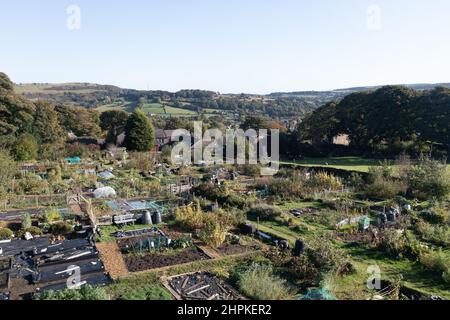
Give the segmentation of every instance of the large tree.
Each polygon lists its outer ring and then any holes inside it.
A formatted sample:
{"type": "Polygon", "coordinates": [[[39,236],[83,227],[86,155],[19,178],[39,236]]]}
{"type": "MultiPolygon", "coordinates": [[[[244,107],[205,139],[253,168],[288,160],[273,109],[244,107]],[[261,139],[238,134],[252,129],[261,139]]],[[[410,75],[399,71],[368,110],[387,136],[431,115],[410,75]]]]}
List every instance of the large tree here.
{"type": "Polygon", "coordinates": [[[33,104],[20,96],[14,93],[13,88],[13,84],[6,74],[0,72],[0,142],[3,147],[11,147],[14,143],[15,138],[20,134],[26,132],[30,132],[32,127],[34,108],[33,104]]]}
{"type": "Polygon", "coordinates": [[[154,129],[152,123],[145,113],[139,109],[136,109],[134,113],[130,116],[125,127],[125,133],[126,135],[124,144],[126,148],[132,151],[139,151],[143,152],[148,151],[154,146],[155,138],[154,133],[154,129]]]}
{"type": "Polygon", "coordinates": [[[10,187],[15,174],[16,174],[17,168],[16,164],[14,160],[10,155],[8,151],[0,149],[0,198],[1,200],[10,187]]]}
{"type": "Polygon", "coordinates": [[[76,136],[91,136],[95,137],[100,135],[101,131],[100,124],[100,120],[99,113],[95,110],[90,110],[83,108],[74,107],[67,105],[58,105],[55,109],[58,114],[59,120],[63,128],[67,131],[73,132],[76,136]]]}
{"type": "Polygon", "coordinates": [[[102,113],[100,117],[100,125],[103,130],[108,132],[107,137],[107,143],[116,143],[118,136],[124,132],[127,121],[129,116],[125,111],[119,110],[113,110],[107,111],[102,113]]]}
{"type": "Polygon", "coordinates": [[[58,115],[53,106],[49,102],[41,100],[35,103],[36,109],[34,116],[33,129],[33,133],[36,138],[40,144],[52,143],[57,144],[61,144],[65,139],[65,134],[63,130],[60,125],[58,115]]]}

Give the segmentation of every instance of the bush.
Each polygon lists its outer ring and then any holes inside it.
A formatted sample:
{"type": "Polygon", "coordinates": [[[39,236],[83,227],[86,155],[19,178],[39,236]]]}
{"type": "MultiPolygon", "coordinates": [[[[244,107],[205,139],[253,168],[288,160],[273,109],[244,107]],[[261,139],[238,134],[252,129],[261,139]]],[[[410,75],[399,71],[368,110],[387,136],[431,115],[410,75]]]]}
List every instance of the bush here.
{"type": "Polygon", "coordinates": [[[49,224],[60,221],[62,218],[58,210],[53,208],[48,210],[44,213],[44,222],[49,224]]]}
{"type": "Polygon", "coordinates": [[[353,172],[348,179],[348,183],[349,185],[357,190],[361,190],[365,187],[366,183],[361,174],[355,173],[353,172]]]}
{"type": "Polygon", "coordinates": [[[7,240],[12,239],[14,235],[12,231],[8,228],[1,228],[0,231],[0,240],[7,240]]]}
{"type": "Polygon", "coordinates": [[[66,222],[59,222],[57,223],[52,225],[50,229],[50,232],[54,235],[67,235],[73,232],[74,230],[74,226],[66,222]]]}
{"type": "Polygon", "coordinates": [[[435,224],[448,224],[450,221],[450,211],[444,207],[437,207],[431,210],[427,211],[425,211],[420,213],[421,218],[428,222],[428,223],[435,224]]]}
{"type": "Polygon", "coordinates": [[[24,232],[28,232],[33,236],[41,236],[43,232],[42,231],[39,227],[35,227],[33,226],[24,230],[26,231],[24,232]]]}
{"type": "Polygon", "coordinates": [[[391,175],[391,171],[385,167],[373,167],[369,169],[370,177],[370,183],[367,187],[365,192],[367,196],[388,199],[392,198],[405,191],[404,184],[399,180],[394,179],[391,175]]]}
{"type": "Polygon", "coordinates": [[[23,230],[25,230],[31,228],[32,224],[32,222],[31,217],[29,213],[26,213],[23,215],[22,222],[21,226],[23,230]]]}
{"type": "Polygon", "coordinates": [[[93,301],[98,300],[109,300],[109,296],[105,289],[100,287],[95,287],[87,285],[82,287],[82,288],[78,290],[74,289],[66,289],[56,292],[52,291],[48,291],[38,295],[37,298],[39,300],[54,300],[58,301],[69,300],[89,300],[93,301]]]}
{"type": "Polygon", "coordinates": [[[150,171],[153,169],[153,165],[155,160],[153,154],[146,152],[134,152],[132,153],[131,153],[128,162],[127,160],[126,168],[129,169],[134,169],[145,172],[150,171]]]}
{"type": "Polygon", "coordinates": [[[200,234],[200,239],[213,248],[217,248],[221,246],[225,242],[226,238],[226,233],[228,230],[223,226],[221,224],[216,218],[207,222],[205,226],[202,230],[200,234]]]}
{"type": "Polygon", "coordinates": [[[337,191],[341,190],[343,186],[342,181],[341,179],[325,172],[319,172],[315,174],[314,174],[311,180],[310,179],[310,184],[312,188],[320,191],[325,189],[328,190],[337,191]]]}
{"type": "Polygon", "coordinates": [[[283,212],[279,208],[263,204],[263,205],[254,206],[249,210],[248,215],[253,216],[251,217],[262,219],[260,220],[273,221],[282,216],[283,212]]]}
{"type": "Polygon", "coordinates": [[[404,252],[405,252],[407,244],[404,234],[392,229],[385,229],[379,232],[377,245],[377,249],[390,255],[396,257],[401,257],[404,252]]]}
{"type": "Polygon", "coordinates": [[[32,160],[37,158],[38,150],[38,145],[36,140],[33,135],[27,134],[22,134],[18,139],[13,150],[16,160],[21,161],[25,161],[32,160]]]}
{"type": "Polygon", "coordinates": [[[197,200],[195,206],[190,206],[180,207],[176,209],[175,214],[175,223],[182,228],[191,231],[198,229],[200,229],[204,226],[205,222],[205,215],[201,209],[200,203],[197,200]]]}
{"type": "Polygon", "coordinates": [[[310,244],[308,249],[306,251],[306,255],[314,267],[318,269],[323,275],[328,273],[342,275],[340,274],[345,274],[353,270],[353,268],[347,255],[343,250],[336,248],[330,240],[325,238],[322,238],[310,244]]]}
{"type": "Polygon", "coordinates": [[[285,281],[273,275],[273,270],[270,266],[253,263],[248,269],[239,274],[237,283],[238,287],[243,294],[250,298],[258,300],[281,300],[290,298],[291,296],[290,292],[286,285],[285,281]]]}
{"type": "Polygon", "coordinates": [[[417,164],[410,166],[406,169],[406,177],[408,181],[408,193],[417,198],[423,200],[433,199],[435,198],[441,200],[446,199],[450,192],[450,175],[447,169],[446,163],[434,160],[428,157],[421,157],[417,163],[417,164]]]}
{"type": "Polygon", "coordinates": [[[42,179],[38,176],[34,174],[30,173],[26,173],[18,182],[16,193],[22,192],[26,194],[43,194],[48,191],[48,189],[49,185],[47,181],[42,179]]]}
{"type": "Polygon", "coordinates": [[[420,262],[426,269],[430,271],[435,272],[441,275],[443,280],[450,285],[450,257],[445,256],[442,252],[438,251],[432,251],[424,254],[419,258],[420,262]]]}
{"type": "Polygon", "coordinates": [[[422,239],[422,240],[433,243],[437,245],[446,246],[450,245],[450,231],[448,225],[432,225],[428,223],[419,220],[416,222],[415,229],[422,239]]]}

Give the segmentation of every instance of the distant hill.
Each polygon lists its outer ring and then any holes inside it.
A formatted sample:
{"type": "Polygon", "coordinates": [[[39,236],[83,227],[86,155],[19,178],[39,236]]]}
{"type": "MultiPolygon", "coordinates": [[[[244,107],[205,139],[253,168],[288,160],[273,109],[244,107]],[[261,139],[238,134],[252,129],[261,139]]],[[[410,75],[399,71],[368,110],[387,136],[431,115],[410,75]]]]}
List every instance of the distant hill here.
{"type": "MultiPolygon", "coordinates": [[[[30,100],[44,99],[60,104],[68,104],[88,108],[95,108],[101,111],[116,109],[121,109],[129,112],[138,106],[143,106],[148,113],[163,114],[172,114],[168,110],[177,114],[187,116],[198,114],[220,114],[232,112],[242,114],[248,113],[280,118],[301,117],[332,101],[338,101],[353,93],[375,90],[383,86],[349,88],[324,91],[275,92],[267,95],[245,94],[222,94],[210,91],[198,90],[182,90],[177,92],[159,91],[144,91],[120,88],[116,86],[84,83],[43,84],[35,83],[33,84],[15,84],[15,91],[30,100]]],[[[450,82],[441,84],[410,84],[405,86],[417,90],[429,90],[439,87],[450,88],[450,82]]]]}

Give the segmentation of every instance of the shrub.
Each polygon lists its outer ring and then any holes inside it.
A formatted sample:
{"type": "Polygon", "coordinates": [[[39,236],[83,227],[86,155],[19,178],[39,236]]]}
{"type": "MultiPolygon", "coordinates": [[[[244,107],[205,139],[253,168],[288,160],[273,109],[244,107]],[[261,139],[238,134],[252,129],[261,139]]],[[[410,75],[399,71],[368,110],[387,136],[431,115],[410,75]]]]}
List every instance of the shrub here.
{"type": "Polygon", "coordinates": [[[274,221],[284,213],[279,208],[263,204],[263,205],[254,206],[249,210],[248,214],[253,217],[268,221],[274,221]]]}
{"type": "Polygon", "coordinates": [[[238,170],[244,175],[252,177],[259,177],[261,174],[261,168],[259,165],[255,165],[247,164],[245,165],[239,166],[238,170]]]}
{"type": "Polygon", "coordinates": [[[42,231],[39,227],[35,227],[33,226],[24,230],[26,231],[24,232],[28,232],[33,236],[38,236],[42,235],[43,232],[42,231]]]}
{"type": "Polygon", "coordinates": [[[341,190],[343,186],[342,181],[341,179],[331,174],[324,172],[319,172],[315,174],[314,174],[310,182],[311,187],[315,189],[322,190],[324,189],[336,191],[341,190]]]}
{"type": "Polygon", "coordinates": [[[449,229],[447,225],[432,225],[428,223],[419,220],[416,222],[415,229],[416,231],[424,241],[430,242],[439,245],[446,246],[450,245],[450,233],[449,229]]]}
{"type": "Polygon", "coordinates": [[[420,214],[421,218],[422,218],[429,223],[434,224],[446,224],[450,222],[450,211],[444,207],[443,206],[441,207],[437,207],[431,210],[422,212],[420,214]]]}
{"type": "Polygon", "coordinates": [[[62,217],[57,209],[52,208],[52,209],[47,210],[44,214],[44,222],[49,224],[54,223],[60,221],[62,217]]]}
{"type": "Polygon", "coordinates": [[[318,286],[322,280],[323,276],[320,271],[310,260],[306,255],[300,255],[302,256],[292,258],[287,265],[288,270],[292,276],[301,281],[304,286],[318,286]]]}
{"type": "Polygon", "coordinates": [[[37,158],[38,150],[38,145],[36,140],[33,135],[27,134],[23,134],[18,138],[14,148],[14,153],[16,160],[21,161],[25,161],[32,160],[37,158]]]}
{"type": "Polygon", "coordinates": [[[278,277],[273,275],[273,270],[270,266],[253,263],[248,269],[239,274],[239,278],[237,283],[238,287],[243,294],[250,298],[258,300],[281,300],[289,298],[291,295],[285,281],[278,277]]]}
{"type": "Polygon", "coordinates": [[[406,175],[408,182],[408,192],[415,197],[422,200],[435,199],[446,199],[450,192],[450,175],[447,169],[446,163],[434,160],[428,157],[421,157],[417,163],[417,164],[410,166],[406,169],[406,175]]]}
{"type": "Polygon", "coordinates": [[[48,189],[48,182],[42,179],[38,176],[34,174],[30,173],[26,173],[18,182],[18,190],[16,190],[16,193],[22,192],[26,194],[41,194],[45,193],[48,189]]]}
{"type": "Polygon", "coordinates": [[[32,222],[31,217],[29,213],[26,213],[23,215],[22,222],[21,226],[23,230],[25,230],[31,228],[32,224],[32,222]]]}
{"type": "Polygon", "coordinates": [[[202,228],[205,223],[205,215],[201,209],[199,201],[198,200],[194,206],[190,206],[180,207],[176,209],[175,214],[175,223],[182,228],[188,229],[190,231],[202,228]]]}
{"type": "Polygon", "coordinates": [[[432,251],[421,255],[419,260],[422,265],[428,270],[440,274],[442,278],[446,283],[450,283],[450,257],[446,256],[440,251],[432,251]]]}
{"type": "Polygon", "coordinates": [[[0,231],[0,240],[7,240],[12,239],[14,235],[12,231],[8,228],[1,228],[0,231]]]}
{"type": "Polygon", "coordinates": [[[146,171],[144,172],[150,171],[153,169],[153,165],[155,160],[153,154],[146,152],[134,152],[130,154],[130,158],[127,162],[126,167],[128,169],[135,169],[141,171],[146,171]]]}
{"type": "Polygon", "coordinates": [[[343,274],[347,273],[353,269],[350,263],[349,257],[345,253],[343,250],[336,248],[330,240],[325,238],[321,238],[312,243],[311,242],[306,252],[306,254],[309,260],[321,273],[325,274],[329,273],[334,274],[343,274]]]}
{"type": "Polygon", "coordinates": [[[369,169],[370,175],[370,183],[367,187],[365,191],[366,195],[373,197],[385,198],[386,199],[392,198],[404,191],[405,187],[402,181],[392,178],[390,170],[384,167],[373,167],[369,169]]]}
{"type": "Polygon", "coordinates": [[[219,247],[225,242],[226,238],[226,233],[228,230],[222,226],[220,222],[216,219],[207,222],[205,226],[202,230],[200,234],[200,239],[206,243],[208,245],[214,248],[218,248],[219,247]]]}
{"type": "Polygon", "coordinates": [[[400,257],[404,252],[406,248],[407,242],[406,244],[406,239],[403,233],[399,232],[396,230],[389,229],[385,229],[379,232],[377,245],[377,249],[388,254],[395,257],[400,257]]]}
{"type": "Polygon", "coordinates": [[[366,184],[366,183],[361,174],[355,173],[353,172],[348,179],[348,183],[349,185],[357,190],[360,190],[364,188],[366,184]]]}
{"type": "Polygon", "coordinates": [[[66,289],[56,292],[52,291],[48,291],[38,295],[37,298],[39,300],[54,300],[58,301],[69,300],[92,300],[90,301],[99,300],[109,300],[109,296],[105,289],[101,287],[95,287],[87,285],[82,287],[82,288],[78,290],[70,289],[66,289]]]}
{"type": "Polygon", "coordinates": [[[55,235],[65,235],[69,234],[74,231],[74,226],[66,222],[59,222],[57,223],[52,225],[50,229],[50,232],[55,235]]]}

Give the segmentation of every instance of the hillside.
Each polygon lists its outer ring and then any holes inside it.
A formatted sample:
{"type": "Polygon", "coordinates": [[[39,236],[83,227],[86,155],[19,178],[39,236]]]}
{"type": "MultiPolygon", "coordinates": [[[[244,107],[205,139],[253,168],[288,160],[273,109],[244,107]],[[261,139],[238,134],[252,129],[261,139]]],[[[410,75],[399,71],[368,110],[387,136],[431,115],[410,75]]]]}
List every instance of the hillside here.
{"type": "MultiPolygon", "coordinates": [[[[130,89],[125,89],[110,85],[102,85],[89,83],[35,84],[15,84],[15,92],[31,100],[44,99],[59,104],[69,104],[80,107],[97,109],[101,112],[109,110],[124,110],[130,113],[139,105],[150,114],[184,116],[191,116],[200,114],[207,115],[214,115],[227,113],[252,114],[258,114],[270,117],[288,118],[293,117],[301,117],[332,101],[338,101],[350,94],[377,89],[381,87],[358,87],[325,91],[278,92],[267,95],[239,94],[222,94],[210,91],[196,90],[182,90],[177,92],[159,91],[142,91],[130,89]]],[[[450,84],[412,84],[406,86],[416,90],[434,89],[439,86],[450,88],[450,84]]]]}

